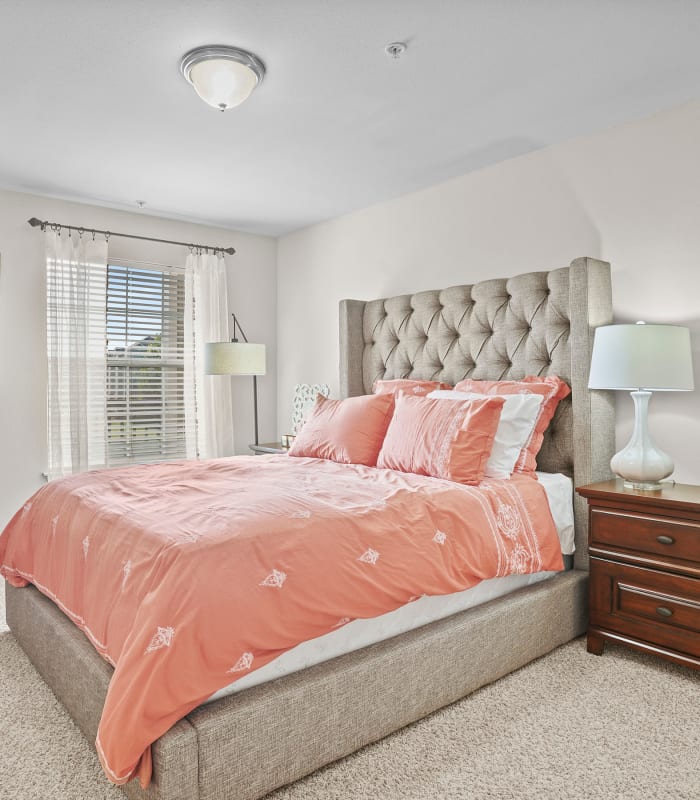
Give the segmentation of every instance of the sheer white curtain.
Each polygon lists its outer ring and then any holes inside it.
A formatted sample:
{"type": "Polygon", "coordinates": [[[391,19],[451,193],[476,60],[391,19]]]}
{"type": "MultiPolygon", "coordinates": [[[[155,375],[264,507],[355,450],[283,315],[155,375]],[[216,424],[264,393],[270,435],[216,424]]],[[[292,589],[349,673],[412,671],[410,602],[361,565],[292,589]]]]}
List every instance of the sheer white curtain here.
{"type": "Polygon", "coordinates": [[[234,450],[231,390],[231,380],[228,376],[204,375],[204,346],[207,342],[230,341],[226,266],[223,254],[215,254],[196,251],[190,253],[186,261],[185,276],[185,341],[189,351],[185,360],[186,414],[188,418],[188,427],[196,441],[188,441],[188,452],[201,458],[210,458],[232,455],[234,450]],[[196,424],[190,424],[193,416],[196,424]]]}
{"type": "Polygon", "coordinates": [[[64,230],[46,232],[47,291],[48,419],[48,474],[50,479],[105,466],[106,416],[106,284],[107,242],[102,238],[95,240],[89,235],[70,234],[64,230]]]}

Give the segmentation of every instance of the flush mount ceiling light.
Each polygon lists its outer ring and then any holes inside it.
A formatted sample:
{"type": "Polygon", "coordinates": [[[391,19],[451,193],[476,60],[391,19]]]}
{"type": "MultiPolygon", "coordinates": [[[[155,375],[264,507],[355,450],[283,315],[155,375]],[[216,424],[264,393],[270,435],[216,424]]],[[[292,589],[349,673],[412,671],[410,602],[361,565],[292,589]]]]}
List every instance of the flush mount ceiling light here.
{"type": "Polygon", "coordinates": [[[191,83],[198,95],[208,104],[222,111],[238,106],[247,99],[264,77],[265,67],[261,60],[249,52],[231,46],[206,46],[192,49],[184,55],[180,64],[181,71],[186,80],[191,83]]]}

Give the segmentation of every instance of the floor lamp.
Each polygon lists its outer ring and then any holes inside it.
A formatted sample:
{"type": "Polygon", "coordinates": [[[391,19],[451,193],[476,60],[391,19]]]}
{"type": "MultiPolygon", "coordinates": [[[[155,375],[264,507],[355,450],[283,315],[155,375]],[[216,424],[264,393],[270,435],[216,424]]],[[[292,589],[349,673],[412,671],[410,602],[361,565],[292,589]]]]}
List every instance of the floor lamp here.
{"type": "Polygon", "coordinates": [[[215,375],[252,376],[253,380],[255,435],[255,445],[259,444],[257,388],[257,376],[266,375],[266,349],[264,344],[249,343],[247,338],[236,317],[232,314],[234,326],[232,340],[227,342],[214,342],[205,344],[205,373],[215,375]],[[243,342],[239,341],[237,333],[242,337],[243,342]]]}

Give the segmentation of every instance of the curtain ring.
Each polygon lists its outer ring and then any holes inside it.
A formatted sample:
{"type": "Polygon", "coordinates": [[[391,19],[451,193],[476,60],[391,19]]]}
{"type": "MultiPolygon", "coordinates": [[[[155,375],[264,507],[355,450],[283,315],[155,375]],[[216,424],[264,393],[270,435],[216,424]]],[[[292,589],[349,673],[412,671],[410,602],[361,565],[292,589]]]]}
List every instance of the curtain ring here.
{"type": "Polygon", "coordinates": [[[108,231],[106,231],[105,234],[105,241],[108,242],[111,235],[112,234],[108,231]]]}

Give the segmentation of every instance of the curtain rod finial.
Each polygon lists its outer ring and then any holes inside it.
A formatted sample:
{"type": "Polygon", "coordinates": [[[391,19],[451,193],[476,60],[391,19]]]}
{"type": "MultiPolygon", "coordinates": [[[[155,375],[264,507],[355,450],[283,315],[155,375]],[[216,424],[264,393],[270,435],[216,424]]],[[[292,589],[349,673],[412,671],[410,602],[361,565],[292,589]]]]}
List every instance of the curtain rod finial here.
{"type": "Polygon", "coordinates": [[[28,220],[28,224],[32,226],[33,227],[37,227],[45,225],[42,221],[35,217],[33,217],[28,220]]]}

